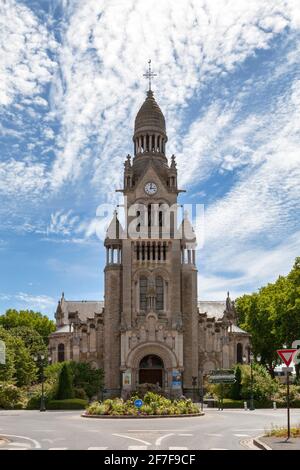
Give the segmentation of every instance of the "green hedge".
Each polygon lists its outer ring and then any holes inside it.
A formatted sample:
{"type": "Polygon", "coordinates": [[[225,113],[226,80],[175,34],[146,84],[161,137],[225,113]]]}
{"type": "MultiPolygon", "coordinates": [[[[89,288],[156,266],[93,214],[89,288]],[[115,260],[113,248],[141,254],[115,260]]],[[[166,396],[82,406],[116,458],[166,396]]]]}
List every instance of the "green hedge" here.
{"type": "Polygon", "coordinates": [[[71,398],[73,399],[56,400],[52,400],[47,403],[47,409],[50,410],[70,410],[85,409],[88,405],[88,401],[83,399],[71,398]]]}

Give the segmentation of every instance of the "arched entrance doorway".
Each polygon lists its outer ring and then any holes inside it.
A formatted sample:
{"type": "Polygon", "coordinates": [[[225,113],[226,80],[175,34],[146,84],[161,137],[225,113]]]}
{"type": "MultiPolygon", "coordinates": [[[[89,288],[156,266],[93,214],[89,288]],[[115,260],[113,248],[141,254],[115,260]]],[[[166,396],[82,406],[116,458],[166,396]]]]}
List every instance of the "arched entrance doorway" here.
{"type": "Polygon", "coordinates": [[[163,374],[164,366],[163,362],[159,356],[153,355],[147,355],[140,361],[139,368],[139,384],[147,383],[154,384],[158,383],[161,388],[163,385],[163,374]]]}

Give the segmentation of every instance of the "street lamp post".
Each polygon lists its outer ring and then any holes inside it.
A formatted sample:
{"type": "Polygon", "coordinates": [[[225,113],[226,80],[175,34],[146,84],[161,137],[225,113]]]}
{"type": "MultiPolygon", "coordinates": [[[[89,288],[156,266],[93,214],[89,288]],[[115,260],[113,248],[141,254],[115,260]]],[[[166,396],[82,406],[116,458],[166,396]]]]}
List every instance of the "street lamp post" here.
{"type": "MultiPolygon", "coordinates": [[[[40,370],[41,374],[41,379],[42,391],[40,405],[40,412],[42,412],[46,411],[45,401],[44,388],[44,365],[45,355],[43,354],[37,354],[34,358],[34,360],[37,364],[40,370]]],[[[49,355],[48,360],[49,364],[51,362],[51,358],[49,355]]]]}
{"type": "MultiPolygon", "coordinates": [[[[255,410],[254,403],[254,380],[253,369],[254,355],[251,351],[249,356],[250,366],[250,388],[251,392],[250,399],[250,410],[255,410]]],[[[261,361],[261,356],[258,354],[256,358],[256,361],[259,362],[261,361]]],[[[243,362],[245,363],[247,362],[247,358],[245,354],[243,357],[243,362]]]]}
{"type": "Polygon", "coordinates": [[[252,352],[251,351],[249,356],[250,362],[250,366],[251,384],[251,392],[250,405],[250,409],[252,412],[255,408],[254,406],[254,402],[253,383],[253,362],[254,356],[252,352]]]}

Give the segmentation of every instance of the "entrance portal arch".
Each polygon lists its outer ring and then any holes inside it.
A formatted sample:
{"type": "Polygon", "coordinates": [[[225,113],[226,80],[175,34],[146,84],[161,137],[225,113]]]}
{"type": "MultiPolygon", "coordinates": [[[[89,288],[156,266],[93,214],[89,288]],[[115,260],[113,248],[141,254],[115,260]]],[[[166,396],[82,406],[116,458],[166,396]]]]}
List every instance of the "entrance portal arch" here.
{"type": "Polygon", "coordinates": [[[157,384],[161,387],[163,387],[163,378],[164,364],[162,360],[159,356],[150,354],[143,357],[140,362],[139,367],[139,384],[147,383],[150,384],[157,384]]]}
{"type": "MultiPolygon", "coordinates": [[[[125,367],[127,370],[131,370],[132,384],[133,389],[141,383],[140,380],[144,380],[145,376],[140,377],[140,366],[143,365],[143,360],[149,356],[156,356],[163,366],[161,368],[162,384],[162,388],[166,390],[170,388],[172,383],[172,371],[175,370],[181,369],[178,362],[178,359],[173,351],[165,344],[158,342],[148,342],[146,343],[141,343],[135,347],[129,352],[125,363],[125,367]]],[[[156,372],[158,377],[159,372],[156,372]]],[[[152,380],[154,380],[153,376],[152,380]]]]}

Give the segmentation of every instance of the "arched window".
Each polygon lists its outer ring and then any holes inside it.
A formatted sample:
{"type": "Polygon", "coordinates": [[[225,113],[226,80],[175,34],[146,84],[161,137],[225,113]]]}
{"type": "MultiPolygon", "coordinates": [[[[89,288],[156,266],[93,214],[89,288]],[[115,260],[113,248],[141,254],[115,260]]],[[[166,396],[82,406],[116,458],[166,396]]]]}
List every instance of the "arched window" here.
{"type": "Polygon", "coordinates": [[[241,343],[237,343],[236,351],[237,363],[238,363],[242,364],[243,362],[243,347],[241,343]]]}
{"type": "Polygon", "coordinates": [[[140,303],[140,310],[146,310],[147,308],[147,279],[145,276],[141,276],[140,278],[139,285],[140,303]]]}
{"type": "Polygon", "coordinates": [[[163,279],[161,276],[157,276],[156,279],[156,310],[163,310],[164,308],[164,286],[163,279]]]}
{"type": "Polygon", "coordinates": [[[65,347],[63,343],[59,343],[61,344],[58,344],[58,362],[63,362],[65,359],[65,347]]]}

